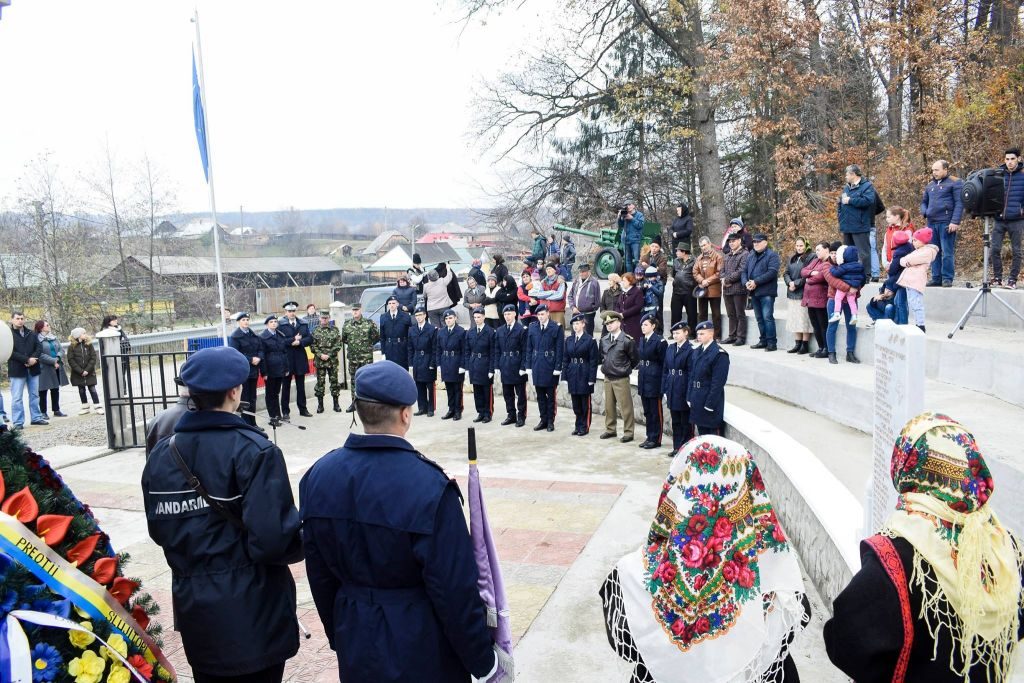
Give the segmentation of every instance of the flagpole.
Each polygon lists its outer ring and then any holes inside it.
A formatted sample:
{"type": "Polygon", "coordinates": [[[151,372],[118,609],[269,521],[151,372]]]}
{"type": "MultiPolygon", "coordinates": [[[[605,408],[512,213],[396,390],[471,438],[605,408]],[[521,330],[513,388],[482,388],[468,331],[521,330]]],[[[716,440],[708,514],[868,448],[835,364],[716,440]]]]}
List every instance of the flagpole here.
{"type": "Polygon", "coordinates": [[[202,55],[200,28],[197,7],[192,20],[195,25],[196,37],[196,53],[197,67],[204,121],[204,142],[206,150],[208,173],[208,185],[210,201],[210,210],[213,223],[213,238],[219,297],[219,314],[222,337],[226,347],[228,344],[227,327],[224,315],[225,305],[224,288],[219,246],[219,237],[218,220],[215,201],[214,168],[210,140],[209,111],[205,97],[205,78],[202,55]]]}

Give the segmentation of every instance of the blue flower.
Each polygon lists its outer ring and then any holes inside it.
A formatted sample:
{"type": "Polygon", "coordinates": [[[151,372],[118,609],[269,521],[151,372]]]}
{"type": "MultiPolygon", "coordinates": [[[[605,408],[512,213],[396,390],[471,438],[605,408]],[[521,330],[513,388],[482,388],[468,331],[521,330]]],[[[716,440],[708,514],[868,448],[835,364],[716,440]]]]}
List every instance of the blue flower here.
{"type": "Polygon", "coordinates": [[[44,643],[38,643],[33,647],[32,654],[32,679],[34,683],[48,682],[53,681],[59,672],[63,661],[59,651],[51,645],[44,643]]]}
{"type": "Polygon", "coordinates": [[[13,590],[7,589],[2,595],[0,599],[0,617],[4,617],[16,607],[18,596],[13,590]]]}

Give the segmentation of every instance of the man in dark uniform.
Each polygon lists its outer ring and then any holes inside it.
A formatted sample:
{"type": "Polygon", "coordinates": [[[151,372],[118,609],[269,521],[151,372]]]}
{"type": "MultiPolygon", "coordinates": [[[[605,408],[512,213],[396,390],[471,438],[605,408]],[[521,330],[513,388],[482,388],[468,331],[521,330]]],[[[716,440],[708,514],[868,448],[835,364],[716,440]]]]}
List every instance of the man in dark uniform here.
{"type": "Polygon", "coordinates": [[[474,399],[477,416],[473,422],[487,423],[491,422],[493,411],[493,375],[496,364],[495,347],[495,334],[494,329],[485,324],[485,313],[483,308],[477,307],[472,313],[473,324],[467,332],[465,338],[465,365],[474,394],[474,399]]]}
{"type": "MultiPolygon", "coordinates": [[[[248,312],[239,312],[233,316],[240,327],[233,331],[228,340],[229,346],[239,351],[250,362],[250,370],[248,379],[243,383],[242,400],[243,405],[242,410],[248,413],[256,413],[256,395],[259,370],[259,365],[263,360],[264,356],[260,339],[250,328],[250,316],[248,312]]],[[[243,413],[242,419],[251,425],[256,426],[255,416],[243,413]]]]}
{"type": "Polygon", "coordinates": [[[440,369],[441,378],[444,383],[448,402],[448,410],[442,419],[461,420],[463,408],[464,362],[465,344],[465,330],[457,324],[457,315],[453,309],[448,309],[443,312],[443,325],[437,332],[435,348],[435,365],[440,369]]]}
{"type": "Polygon", "coordinates": [[[503,307],[503,315],[505,324],[497,329],[495,342],[497,361],[496,366],[500,373],[503,395],[506,407],[507,418],[500,424],[504,425],[516,424],[517,428],[525,425],[527,405],[526,378],[525,371],[526,330],[517,319],[517,311],[514,305],[509,304],[503,307]]]}
{"type": "Polygon", "coordinates": [[[437,369],[434,346],[436,342],[437,328],[427,321],[427,312],[425,306],[421,304],[416,306],[414,314],[415,322],[409,330],[408,357],[407,363],[412,369],[412,373],[417,389],[417,411],[414,416],[426,415],[433,418],[436,405],[436,389],[437,369]]]}
{"type": "Polygon", "coordinates": [[[292,377],[294,376],[296,388],[296,404],[299,410],[299,414],[304,417],[313,417],[307,409],[305,390],[305,379],[309,369],[309,359],[306,353],[306,348],[310,346],[312,342],[311,332],[305,322],[295,316],[299,304],[293,300],[284,305],[286,315],[279,320],[279,329],[284,336],[290,340],[288,346],[288,366],[289,374],[283,382],[281,395],[282,419],[286,421],[290,421],[290,409],[289,405],[292,377]]]}
{"type": "Polygon", "coordinates": [[[549,312],[546,304],[539,304],[536,310],[537,324],[531,325],[527,332],[527,349],[525,365],[525,372],[535,388],[540,416],[540,422],[534,427],[534,431],[546,430],[553,433],[556,410],[556,392],[562,365],[562,358],[564,350],[564,334],[561,326],[549,319],[549,312]]]}
{"type": "Polygon", "coordinates": [[[724,423],[725,386],[727,382],[730,362],[728,353],[715,342],[713,325],[711,321],[705,321],[698,324],[696,328],[698,347],[695,351],[690,374],[687,400],[690,410],[690,419],[697,434],[712,434],[723,435],[724,423]]]}
{"type": "Polygon", "coordinates": [[[380,331],[381,351],[385,358],[403,367],[408,369],[408,344],[409,330],[413,325],[410,314],[399,310],[399,302],[397,297],[391,296],[387,299],[386,310],[380,317],[379,324],[380,331]]]}
{"type": "Polygon", "coordinates": [[[662,386],[664,361],[667,345],[662,336],[656,332],[659,320],[657,312],[643,316],[641,323],[642,336],[636,343],[638,362],[638,378],[637,393],[641,400],[645,421],[646,432],[645,439],[638,447],[645,449],[655,449],[661,446],[663,434],[662,386]]]}
{"type": "Polygon", "coordinates": [[[485,681],[495,672],[497,663],[486,621],[486,612],[477,587],[478,572],[456,482],[437,465],[419,453],[405,438],[413,420],[411,405],[418,399],[415,383],[400,366],[385,360],[359,369],[355,378],[355,404],[366,435],[349,434],[344,446],[325,455],[304,475],[299,486],[307,571],[312,594],[331,647],[338,655],[340,681],[362,682],[469,683],[471,675],[485,681]]]}
{"type": "Polygon", "coordinates": [[[172,594],[175,623],[196,683],[281,683],[285,661],[297,653],[296,586],[287,565],[303,560],[299,516],[295,507],[282,452],[260,430],[244,422],[236,413],[251,365],[238,351],[229,347],[213,347],[196,352],[182,367],[181,378],[188,388],[194,409],[179,419],[173,436],[159,442],[145,465],[141,482],[150,537],[163,549],[172,573],[172,594]],[[190,484],[191,474],[202,484],[195,488],[190,484]]]}

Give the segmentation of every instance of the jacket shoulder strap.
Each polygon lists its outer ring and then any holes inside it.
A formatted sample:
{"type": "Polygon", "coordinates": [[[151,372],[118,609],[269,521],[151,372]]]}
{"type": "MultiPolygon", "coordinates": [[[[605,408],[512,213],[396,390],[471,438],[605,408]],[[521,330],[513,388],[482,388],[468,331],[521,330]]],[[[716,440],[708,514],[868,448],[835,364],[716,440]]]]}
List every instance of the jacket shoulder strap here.
{"type": "Polygon", "coordinates": [[[878,557],[883,567],[896,589],[898,595],[904,634],[903,641],[892,679],[893,683],[903,683],[905,679],[914,637],[913,617],[909,597],[908,584],[903,564],[895,547],[890,538],[880,535],[875,535],[864,540],[878,557]]]}
{"type": "Polygon", "coordinates": [[[208,505],[212,509],[238,529],[245,531],[246,528],[242,519],[220,501],[211,497],[201,482],[188,467],[176,446],[176,433],[169,440],[170,451],[178,467],[186,479],[188,486],[201,496],[208,505]]]}

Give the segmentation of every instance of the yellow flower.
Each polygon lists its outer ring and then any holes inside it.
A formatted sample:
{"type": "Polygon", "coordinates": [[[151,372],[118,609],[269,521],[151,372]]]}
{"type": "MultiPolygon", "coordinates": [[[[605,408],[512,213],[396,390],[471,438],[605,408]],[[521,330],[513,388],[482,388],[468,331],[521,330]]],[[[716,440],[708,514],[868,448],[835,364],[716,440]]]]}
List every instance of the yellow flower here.
{"type": "Polygon", "coordinates": [[[79,624],[90,632],[88,633],[76,630],[69,631],[69,638],[72,645],[80,649],[84,649],[94,642],[95,636],[91,633],[94,629],[90,621],[84,621],[79,624]]]}
{"type": "Polygon", "coordinates": [[[107,683],[130,683],[131,676],[127,668],[120,666],[113,666],[113,664],[107,678],[107,683]]]}
{"type": "Polygon", "coordinates": [[[68,666],[68,673],[75,678],[75,683],[97,683],[101,680],[105,665],[105,661],[90,650],[84,650],[81,657],[72,659],[68,666]]]}
{"type": "Polygon", "coordinates": [[[101,647],[101,652],[104,658],[112,660],[116,659],[114,655],[109,651],[112,649],[118,652],[123,657],[127,657],[128,649],[127,643],[121,635],[117,634],[113,634],[107,641],[110,648],[106,647],[101,647]]]}

